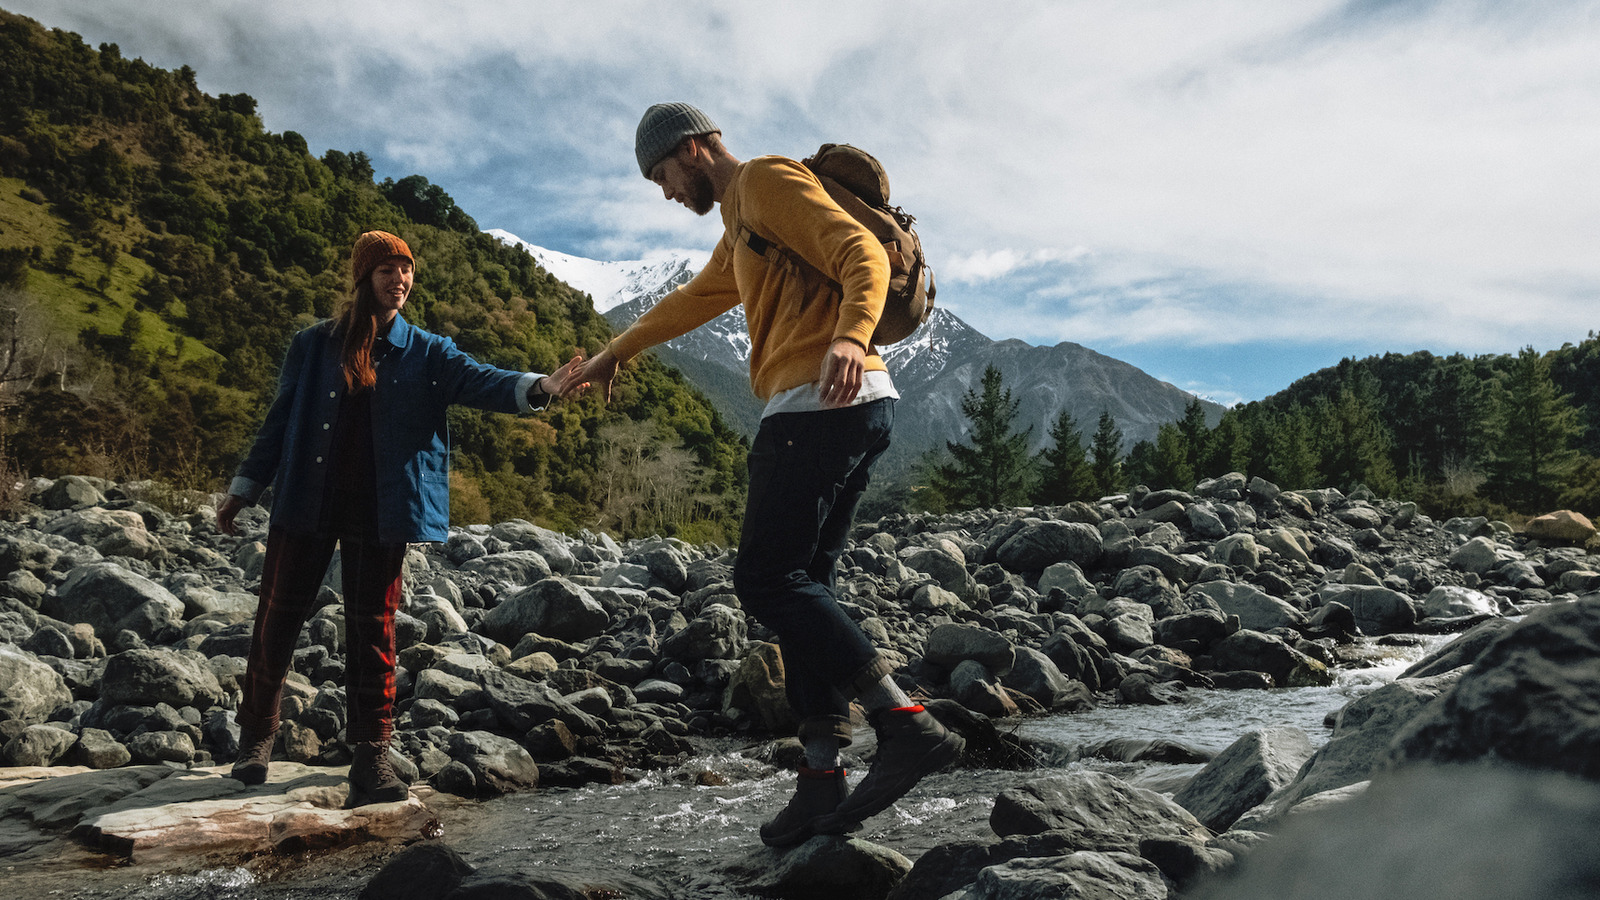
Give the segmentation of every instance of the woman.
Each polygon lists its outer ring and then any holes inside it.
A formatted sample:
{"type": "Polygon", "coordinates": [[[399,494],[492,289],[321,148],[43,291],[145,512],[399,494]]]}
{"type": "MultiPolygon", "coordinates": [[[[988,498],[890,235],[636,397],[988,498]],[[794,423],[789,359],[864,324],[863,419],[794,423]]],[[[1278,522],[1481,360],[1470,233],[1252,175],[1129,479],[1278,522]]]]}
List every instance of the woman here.
{"type": "Polygon", "coordinates": [[[577,356],[550,376],[509,371],[479,363],[456,348],[453,341],[416,328],[399,315],[412,289],[415,260],[404,240],[392,234],[373,230],[358,237],[351,256],[354,290],[336,317],[301,331],[293,338],[280,376],[278,392],[250,453],[240,466],[216,515],[220,531],[234,535],[238,511],[257,501],[270,482],[277,486],[239,720],[242,744],[231,775],[249,785],[265,782],[278,724],[282,688],[295,646],[337,544],[341,552],[346,618],[347,739],[355,751],[350,773],[352,804],[404,800],[409,790],[395,774],[388,755],[395,696],[394,617],[402,595],[402,565],[408,543],[447,539],[449,450],[446,410],[452,403],[508,413],[526,413],[574,387],[577,356]]]}

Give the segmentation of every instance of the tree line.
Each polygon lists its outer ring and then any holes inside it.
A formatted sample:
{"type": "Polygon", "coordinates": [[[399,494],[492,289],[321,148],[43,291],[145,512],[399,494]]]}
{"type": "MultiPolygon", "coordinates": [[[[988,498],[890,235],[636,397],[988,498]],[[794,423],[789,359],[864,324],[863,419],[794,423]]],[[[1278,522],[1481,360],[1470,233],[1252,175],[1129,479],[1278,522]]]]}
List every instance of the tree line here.
{"type": "MultiPolygon", "coordinates": [[[[417,254],[419,271],[405,316],[485,362],[512,369],[551,371],[575,350],[595,351],[612,332],[587,297],[554,278],[526,253],[487,236],[444,190],[420,175],[378,181],[366,153],[331,150],[316,158],[298,133],[266,131],[248,94],[205,95],[187,66],[171,72],[125,56],[114,43],[91,48],[78,36],[0,10],[0,212],[7,223],[0,242],[0,463],[13,475],[99,474],[120,479],[158,477],[209,490],[219,487],[245,452],[275,390],[278,367],[293,332],[332,313],[348,289],[347,252],[359,232],[378,228],[400,234],[417,254]]],[[[562,527],[605,524],[625,531],[724,539],[731,534],[744,482],[744,440],[675,372],[648,358],[629,368],[609,407],[590,397],[525,420],[461,409],[451,414],[457,521],[527,518],[562,527]],[[616,502],[611,464],[618,429],[648,436],[645,465],[668,459],[678,476],[624,521],[606,511],[616,502]]]]}
{"type": "Polygon", "coordinates": [[[1160,426],[1154,440],[1139,441],[1123,452],[1123,436],[1109,412],[1103,412],[1090,434],[1066,411],[1052,423],[1045,448],[1030,455],[1031,429],[1016,428],[1019,403],[992,366],[964,396],[960,407],[969,424],[965,439],[928,454],[908,483],[881,488],[878,497],[933,510],[1089,501],[1141,484],[1153,489],[1192,490],[1199,480],[1234,471],[1261,477],[1287,489],[1367,487],[1382,496],[1409,496],[1434,515],[1533,515],[1561,507],[1597,516],[1600,504],[1600,340],[1592,331],[1584,341],[1543,354],[1529,347],[1515,354],[1440,357],[1424,352],[1350,359],[1301,379],[1276,396],[1227,409],[1214,427],[1208,426],[1200,400],[1192,400],[1179,420],[1160,426]]]}

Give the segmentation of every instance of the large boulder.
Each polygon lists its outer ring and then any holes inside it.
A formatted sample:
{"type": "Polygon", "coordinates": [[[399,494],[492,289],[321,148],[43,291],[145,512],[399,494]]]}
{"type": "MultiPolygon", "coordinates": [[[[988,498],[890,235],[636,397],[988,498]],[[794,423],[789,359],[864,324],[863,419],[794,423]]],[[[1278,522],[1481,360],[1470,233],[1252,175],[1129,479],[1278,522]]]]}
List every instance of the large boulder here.
{"type": "Polygon", "coordinates": [[[714,603],[706,606],[696,618],[661,642],[661,654],[663,658],[684,661],[712,659],[738,659],[745,646],[748,629],[744,613],[719,603],[714,603]]]}
{"type": "Polygon", "coordinates": [[[1424,617],[1446,619],[1499,614],[1499,607],[1494,598],[1480,591],[1456,585],[1440,585],[1433,588],[1421,601],[1424,617]]]}
{"type": "Polygon", "coordinates": [[[1590,519],[1582,514],[1569,510],[1561,510],[1536,517],[1528,522],[1525,529],[1528,536],[1545,542],[1558,543],[1583,544],[1596,535],[1596,528],[1590,519]]]}
{"type": "Polygon", "coordinates": [[[552,575],[552,567],[542,554],[532,550],[513,550],[506,552],[486,555],[470,559],[460,565],[461,571],[475,574],[487,579],[520,586],[531,585],[552,575]]]}
{"type": "Polygon", "coordinates": [[[1437,702],[1406,723],[1395,739],[1391,758],[1396,762],[1457,762],[1493,759],[1600,779],[1600,639],[1600,595],[1541,608],[1501,636],[1476,659],[1472,668],[1437,702]]]}
{"type": "Polygon", "coordinates": [[[894,850],[858,839],[818,836],[794,848],[759,848],[727,865],[723,871],[731,882],[749,891],[765,896],[814,898],[843,897],[880,900],[911,870],[911,862],[894,850]]]}
{"type": "Polygon", "coordinates": [[[1217,832],[1224,831],[1245,812],[1290,783],[1313,752],[1309,737],[1299,728],[1286,726],[1266,729],[1245,734],[1213,759],[1181,789],[1173,797],[1174,802],[1193,813],[1203,824],[1217,832]]]}
{"type": "Polygon", "coordinates": [[[1099,530],[1093,526],[1076,522],[1047,521],[1025,527],[1003,543],[996,552],[996,560],[1007,569],[1014,572],[1040,572],[1051,565],[1064,561],[1071,561],[1085,568],[1093,566],[1100,558],[1102,551],[1102,542],[1099,530]]]}
{"type": "Polygon", "coordinates": [[[1360,631],[1369,635],[1381,635],[1409,631],[1417,622],[1417,611],[1410,598],[1404,594],[1384,586],[1328,584],[1319,589],[1318,595],[1324,604],[1335,602],[1349,608],[1360,631]]]}
{"type": "Polygon", "coordinates": [[[111,562],[95,562],[76,567],[69,572],[54,596],[45,599],[42,609],[47,615],[65,622],[90,624],[102,639],[109,639],[126,627],[146,639],[154,637],[152,627],[162,624],[181,625],[185,605],[167,589],[144,577],[111,562]]]}
{"type": "Polygon", "coordinates": [[[1212,649],[1215,665],[1219,671],[1247,671],[1262,672],[1270,675],[1277,686],[1284,687],[1331,683],[1332,678],[1325,665],[1290,646],[1279,637],[1247,629],[1241,629],[1216,642],[1212,649]]]}
{"type": "Polygon", "coordinates": [[[539,780],[538,766],[524,748],[513,740],[482,731],[469,731],[450,734],[448,752],[453,761],[434,777],[435,787],[463,796],[486,797],[535,788],[539,780]]]}
{"type": "Polygon", "coordinates": [[[1106,773],[1087,771],[1036,779],[1000,793],[990,814],[990,827],[999,836],[1035,835],[1047,832],[1066,832],[1082,840],[1081,845],[1100,850],[1136,853],[1140,838],[1159,835],[1209,837],[1209,832],[1191,813],[1160,794],[1131,785],[1106,773]]]}
{"type": "Polygon", "coordinates": [[[1193,590],[1211,599],[1224,615],[1237,615],[1242,628],[1263,632],[1282,627],[1297,628],[1306,624],[1306,615],[1293,605],[1266,593],[1253,585],[1224,581],[1214,581],[1200,585],[1193,590]]]}
{"type": "Polygon", "coordinates": [[[14,720],[27,724],[44,723],[56,710],[73,703],[73,696],[62,677],[54,668],[41,662],[32,655],[10,644],[0,644],[0,685],[5,686],[0,692],[0,721],[14,720]]]}
{"type": "Polygon", "coordinates": [[[568,642],[584,641],[603,633],[610,620],[603,606],[578,585],[559,577],[548,577],[517,591],[490,611],[478,626],[478,631],[504,644],[515,645],[526,634],[530,632],[568,642]]]}
{"type": "Polygon", "coordinates": [[[191,706],[203,711],[224,702],[227,697],[207,659],[197,652],[162,648],[140,648],[115,654],[107,660],[102,683],[101,701],[108,706],[152,706],[162,702],[177,708],[191,706]]]}
{"type": "Polygon", "coordinates": [[[1009,639],[993,630],[975,625],[948,623],[935,627],[927,640],[924,656],[927,661],[951,670],[963,660],[973,660],[981,664],[996,676],[1003,676],[1010,671],[1015,661],[1016,649],[1009,639]]]}
{"type": "Polygon", "coordinates": [[[1024,898],[1102,898],[1106,900],[1165,900],[1170,894],[1158,866],[1132,852],[1074,851],[1062,856],[1013,859],[981,870],[972,886],[963,893],[956,895],[956,900],[1020,900],[1024,898]]]}

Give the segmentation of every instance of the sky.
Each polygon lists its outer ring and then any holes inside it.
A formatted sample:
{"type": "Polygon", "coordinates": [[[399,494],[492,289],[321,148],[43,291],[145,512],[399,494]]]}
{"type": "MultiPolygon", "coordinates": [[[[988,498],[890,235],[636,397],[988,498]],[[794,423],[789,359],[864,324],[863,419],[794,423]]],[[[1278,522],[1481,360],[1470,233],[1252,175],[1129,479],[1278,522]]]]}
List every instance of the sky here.
{"type": "Polygon", "coordinates": [[[854,143],[877,155],[890,173],[894,201],[914,213],[946,307],[992,339],[1080,343],[1222,404],[1259,399],[1344,357],[1415,351],[1476,354],[1555,349],[1595,330],[1600,289],[1600,0],[1150,0],[927,0],[923,2],[719,0],[551,0],[389,0],[0,0],[0,6],[167,69],[190,64],[203,91],[253,95],[267,130],[300,132],[313,150],[366,151],[380,178],[420,174],[444,188],[484,229],[501,228],[555,251],[604,260],[630,260],[680,248],[709,249],[721,235],[719,217],[696,218],[641,178],[632,150],[638,117],[655,101],[686,100],[710,114],[735,156],[807,156],[825,141],[854,143]]]}

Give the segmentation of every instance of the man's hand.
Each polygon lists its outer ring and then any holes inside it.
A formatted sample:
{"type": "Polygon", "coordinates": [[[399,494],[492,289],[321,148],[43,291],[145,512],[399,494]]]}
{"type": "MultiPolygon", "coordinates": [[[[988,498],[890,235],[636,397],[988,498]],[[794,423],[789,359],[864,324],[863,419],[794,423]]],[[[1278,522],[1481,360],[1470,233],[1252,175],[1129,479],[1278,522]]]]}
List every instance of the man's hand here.
{"type": "Polygon", "coordinates": [[[538,384],[539,391],[547,395],[563,397],[576,393],[584,386],[581,374],[583,359],[581,354],[575,354],[573,358],[554,372],[541,378],[538,384]]]}
{"type": "Polygon", "coordinates": [[[604,387],[604,401],[610,402],[612,394],[612,384],[619,367],[619,362],[609,349],[605,348],[592,357],[575,372],[573,381],[564,395],[581,393],[592,385],[598,384],[604,387]]]}
{"type": "Polygon", "coordinates": [[[217,509],[216,523],[219,531],[228,535],[237,535],[237,528],[235,522],[237,516],[247,505],[246,500],[236,495],[228,494],[217,509]]]}
{"type": "Polygon", "coordinates": [[[854,400],[861,388],[865,369],[865,349],[853,341],[841,338],[833,341],[823,359],[818,385],[820,397],[825,405],[831,407],[842,407],[854,400]]]}

